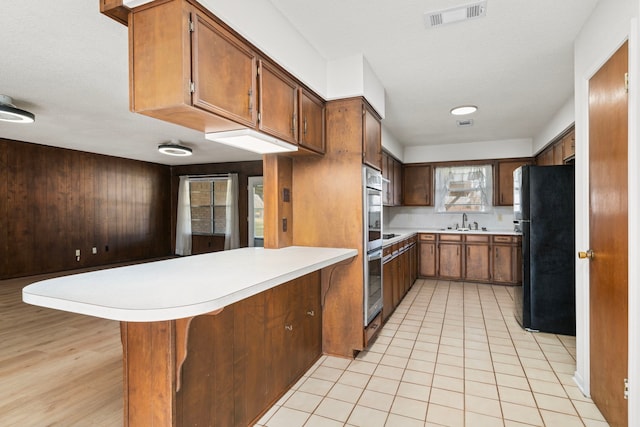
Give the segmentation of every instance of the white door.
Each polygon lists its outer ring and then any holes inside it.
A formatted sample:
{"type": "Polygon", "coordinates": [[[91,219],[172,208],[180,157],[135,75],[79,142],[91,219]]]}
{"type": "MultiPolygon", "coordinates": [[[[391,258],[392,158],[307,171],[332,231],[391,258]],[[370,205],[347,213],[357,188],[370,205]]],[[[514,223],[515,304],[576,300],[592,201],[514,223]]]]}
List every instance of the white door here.
{"type": "Polygon", "coordinates": [[[248,233],[248,243],[250,247],[264,247],[264,206],[263,183],[263,179],[262,175],[257,177],[248,177],[248,224],[249,228],[248,233]]]}

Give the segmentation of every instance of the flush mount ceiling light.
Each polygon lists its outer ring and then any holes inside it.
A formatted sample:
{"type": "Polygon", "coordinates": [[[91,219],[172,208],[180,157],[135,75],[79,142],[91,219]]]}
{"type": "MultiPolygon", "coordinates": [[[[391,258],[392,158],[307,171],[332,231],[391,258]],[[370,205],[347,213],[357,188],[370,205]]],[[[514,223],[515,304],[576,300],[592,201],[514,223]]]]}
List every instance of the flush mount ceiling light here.
{"type": "Polygon", "coordinates": [[[478,107],[474,105],[462,105],[464,106],[459,106],[452,109],[450,110],[450,114],[459,116],[460,115],[466,115],[471,114],[477,111],[478,107]]]}
{"type": "Polygon", "coordinates": [[[5,121],[15,123],[32,123],[35,119],[35,115],[27,111],[16,108],[11,97],[4,95],[0,95],[0,121],[5,121]]]}
{"type": "Polygon", "coordinates": [[[249,151],[261,154],[289,152],[297,151],[298,147],[294,145],[251,129],[240,129],[240,130],[206,133],[205,135],[206,139],[249,151]]]}
{"type": "Polygon", "coordinates": [[[444,25],[467,20],[482,17],[486,15],[487,0],[485,0],[463,6],[447,9],[429,12],[424,12],[424,21],[427,29],[435,28],[444,25]]]}
{"type": "Polygon", "coordinates": [[[161,153],[172,156],[177,156],[181,157],[188,156],[192,155],[192,149],[188,147],[182,145],[177,141],[173,141],[170,143],[166,143],[158,145],[158,151],[161,153]]]}

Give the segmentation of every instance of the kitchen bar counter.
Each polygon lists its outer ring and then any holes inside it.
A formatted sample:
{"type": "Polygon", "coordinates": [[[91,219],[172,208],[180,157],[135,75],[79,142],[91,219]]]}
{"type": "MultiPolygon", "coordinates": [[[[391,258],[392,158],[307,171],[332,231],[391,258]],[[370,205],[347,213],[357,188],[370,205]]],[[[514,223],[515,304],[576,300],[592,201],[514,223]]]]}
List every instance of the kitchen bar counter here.
{"type": "Polygon", "coordinates": [[[23,289],[23,300],[30,304],[109,319],[130,322],[151,322],[184,318],[209,313],[309,273],[358,255],[356,249],[346,249],[307,247],[288,247],[280,249],[246,248],[146,263],[61,277],[33,283],[23,289]]]}

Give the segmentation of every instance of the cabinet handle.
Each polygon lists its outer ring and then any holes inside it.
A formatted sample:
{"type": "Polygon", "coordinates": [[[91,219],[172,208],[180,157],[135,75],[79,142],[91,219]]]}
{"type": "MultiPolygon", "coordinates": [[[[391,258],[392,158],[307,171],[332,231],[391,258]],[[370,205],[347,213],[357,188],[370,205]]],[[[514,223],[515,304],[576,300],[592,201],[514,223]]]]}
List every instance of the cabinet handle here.
{"type": "Polygon", "coordinates": [[[470,257],[470,247],[467,247],[467,256],[470,257]]]}
{"type": "Polygon", "coordinates": [[[289,331],[292,331],[293,330],[293,326],[291,325],[285,325],[285,329],[289,331]]]}
{"type": "Polygon", "coordinates": [[[253,102],[252,93],[252,89],[250,89],[248,90],[249,104],[249,112],[251,113],[253,110],[253,102]]]}
{"type": "Polygon", "coordinates": [[[500,195],[500,202],[503,203],[504,203],[504,195],[502,192],[500,195]]]}
{"type": "Polygon", "coordinates": [[[315,316],[315,312],[314,310],[310,310],[309,312],[308,310],[306,314],[310,316],[315,316]]]}
{"type": "Polygon", "coordinates": [[[297,115],[293,114],[292,121],[292,126],[291,131],[293,135],[295,135],[296,121],[296,116],[297,115]]]}
{"type": "Polygon", "coordinates": [[[495,250],[495,258],[498,259],[498,253],[499,255],[498,249],[497,247],[495,250]]]}
{"type": "Polygon", "coordinates": [[[430,247],[430,251],[432,255],[434,252],[433,253],[434,249],[434,247],[432,244],[430,247]]]}
{"type": "Polygon", "coordinates": [[[308,134],[307,133],[307,119],[305,116],[304,121],[304,135],[308,134]]]}

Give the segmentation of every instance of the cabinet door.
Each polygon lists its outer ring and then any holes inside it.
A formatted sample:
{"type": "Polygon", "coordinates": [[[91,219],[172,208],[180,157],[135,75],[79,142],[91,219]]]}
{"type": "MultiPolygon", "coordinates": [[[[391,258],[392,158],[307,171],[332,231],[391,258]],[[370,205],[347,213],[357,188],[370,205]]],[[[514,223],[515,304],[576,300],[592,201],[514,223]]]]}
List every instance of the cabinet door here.
{"type": "Polygon", "coordinates": [[[325,154],[325,107],[323,101],[304,89],[300,89],[300,126],[299,145],[321,154],[325,154]]]}
{"type": "Polygon", "coordinates": [[[563,153],[563,160],[565,160],[575,156],[575,130],[573,130],[562,139],[563,153]]]}
{"type": "Polygon", "coordinates": [[[492,250],[493,262],[493,281],[499,283],[514,283],[514,268],[515,264],[513,247],[510,245],[494,245],[492,250]]]}
{"type": "Polygon", "coordinates": [[[381,129],[381,123],[375,114],[367,107],[363,105],[363,163],[381,171],[382,163],[381,129]]]}
{"type": "Polygon", "coordinates": [[[560,165],[564,164],[563,149],[562,141],[557,141],[553,146],[553,165],[560,165]]]}
{"type": "Polygon", "coordinates": [[[393,199],[391,204],[394,206],[398,206],[402,205],[402,164],[398,161],[392,157],[393,169],[393,177],[389,179],[391,179],[393,185],[392,196],[393,194],[393,199]]]}
{"type": "Polygon", "coordinates": [[[256,54],[238,39],[216,23],[196,13],[194,21],[193,44],[193,78],[195,89],[193,96],[193,105],[250,127],[255,127],[256,119],[256,54]]]}
{"type": "Polygon", "coordinates": [[[467,244],[465,250],[465,279],[480,281],[490,281],[490,248],[488,244],[467,244]]]}
{"type": "Polygon", "coordinates": [[[432,205],[432,199],[431,195],[432,185],[432,170],[430,165],[404,165],[403,170],[402,186],[403,190],[404,205],[411,206],[428,206],[432,205]]]}
{"type": "Polygon", "coordinates": [[[436,241],[430,242],[421,242],[419,252],[419,275],[422,277],[435,277],[437,274],[437,264],[436,241]]]}
{"type": "Polygon", "coordinates": [[[302,347],[300,350],[303,355],[301,361],[300,371],[306,371],[322,353],[322,311],[321,302],[320,271],[317,271],[301,278],[299,286],[303,294],[303,302],[300,307],[290,307],[298,312],[299,321],[302,325],[302,347]]]}
{"type": "Polygon", "coordinates": [[[388,206],[393,206],[393,193],[392,195],[393,187],[393,159],[387,153],[383,151],[382,154],[382,175],[384,179],[383,182],[382,195],[383,205],[388,206]]]}
{"type": "Polygon", "coordinates": [[[298,144],[298,128],[297,109],[298,87],[295,81],[290,78],[274,66],[265,61],[260,61],[259,66],[260,96],[260,102],[259,109],[260,113],[259,122],[259,129],[277,138],[294,144],[298,144]]]}
{"type": "Polygon", "coordinates": [[[518,167],[530,163],[523,161],[501,161],[497,163],[497,188],[495,200],[496,205],[503,206],[513,206],[513,190],[514,184],[513,177],[513,173],[518,167]]]}
{"type": "Polygon", "coordinates": [[[439,256],[438,261],[439,277],[453,279],[458,279],[462,278],[462,244],[448,243],[439,243],[439,256]]]}
{"type": "Polygon", "coordinates": [[[391,314],[395,308],[393,301],[393,270],[391,261],[388,261],[383,264],[383,317],[385,321],[391,314]]]}

